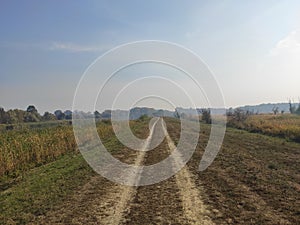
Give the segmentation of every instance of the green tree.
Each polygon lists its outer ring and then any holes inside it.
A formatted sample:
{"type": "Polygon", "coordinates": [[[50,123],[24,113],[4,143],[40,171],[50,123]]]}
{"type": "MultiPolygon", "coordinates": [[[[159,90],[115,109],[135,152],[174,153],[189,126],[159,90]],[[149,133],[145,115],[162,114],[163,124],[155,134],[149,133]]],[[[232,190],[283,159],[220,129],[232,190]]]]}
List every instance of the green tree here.
{"type": "Polygon", "coordinates": [[[40,115],[36,113],[27,112],[25,113],[24,122],[37,122],[41,121],[41,117],[40,115]]]}
{"type": "Polygon", "coordinates": [[[38,112],[36,108],[34,107],[36,106],[30,105],[28,106],[26,111],[32,113],[37,113],[38,112]]]}
{"type": "Polygon", "coordinates": [[[45,112],[43,116],[42,115],[42,120],[45,121],[51,121],[56,120],[56,116],[53,114],[49,112],[45,112]]]}
{"type": "Polygon", "coordinates": [[[42,120],[42,116],[40,115],[35,107],[36,106],[31,105],[30,104],[27,108],[24,119],[24,122],[38,122],[42,120]]]}
{"type": "Polygon", "coordinates": [[[66,110],[64,113],[66,121],[67,120],[71,120],[72,118],[72,114],[73,114],[71,110],[66,110]]]}
{"type": "Polygon", "coordinates": [[[65,119],[65,114],[60,110],[56,110],[54,113],[56,117],[58,120],[62,120],[65,119]]]}
{"type": "Polygon", "coordinates": [[[8,110],[6,114],[7,115],[5,123],[12,124],[18,123],[18,119],[15,111],[13,110],[8,110]]]}
{"type": "Polygon", "coordinates": [[[16,109],[12,110],[14,111],[14,114],[17,119],[17,123],[23,123],[24,121],[25,116],[26,112],[22,110],[16,109]]]}

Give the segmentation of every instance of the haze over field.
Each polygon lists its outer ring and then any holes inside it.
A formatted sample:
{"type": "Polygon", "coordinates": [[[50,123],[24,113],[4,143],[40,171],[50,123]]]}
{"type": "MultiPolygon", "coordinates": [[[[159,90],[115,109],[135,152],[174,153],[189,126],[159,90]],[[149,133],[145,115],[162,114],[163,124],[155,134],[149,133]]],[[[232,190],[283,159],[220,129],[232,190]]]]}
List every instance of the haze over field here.
{"type": "MultiPolygon", "coordinates": [[[[290,98],[297,102],[299,96],[300,70],[300,2],[296,0],[286,1],[260,1],[190,1],[186,2],[176,1],[128,1],[124,2],[98,1],[61,2],[55,1],[40,2],[32,1],[21,2],[17,1],[6,1],[1,3],[0,12],[0,105],[6,109],[15,108],[25,109],[30,104],[36,105],[41,112],[59,109],[70,109],[77,83],[85,70],[96,58],[117,45],[139,40],[150,39],[169,41],[185,46],[200,56],[212,70],[224,94],[226,107],[231,107],[272,102],[286,102],[290,98]]],[[[142,76],[162,73],[166,74],[176,82],[184,84],[185,80],[177,73],[169,69],[160,69],[147,66],[123,72],[110,88],[115,89],[131,81],[133,72],[137,76],[142,76]]],[[[174,97],[178,99],[178,106],[189,107],[181,98],[180,93],[173,93],[174,97]]],[[[108,97],[106,102],[101,103],[99,110],[105,110],[110,100],[108,97]]],[[[149,107],[166,108],[160,101],[149,107]]],[[[144,87],[137,87],[136,92],[142,91],[144,87]]],[[[162,83],[161,89],[167,89],[162,83]]],[[[199,103],[198,107],[206,106],[199,103]]]]}

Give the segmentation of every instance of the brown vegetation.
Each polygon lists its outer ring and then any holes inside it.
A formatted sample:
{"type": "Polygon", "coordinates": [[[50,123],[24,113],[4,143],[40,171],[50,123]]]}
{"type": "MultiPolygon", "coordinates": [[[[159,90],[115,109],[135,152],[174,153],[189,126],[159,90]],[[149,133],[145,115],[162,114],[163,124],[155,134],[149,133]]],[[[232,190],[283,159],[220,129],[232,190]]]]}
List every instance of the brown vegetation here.
{"type": "Polygon", "coordinates": [[[300,116],[296,115],[287,114],[281,115],[249,115],[243,114],[243,119],[236,119],[235,115],[229,116],[228,121],[228,125],[233,127],[246,130],[252,132],[260,133],[272,136],[282,137],[291,140],[295,141],[300,142],[300,116]]]}

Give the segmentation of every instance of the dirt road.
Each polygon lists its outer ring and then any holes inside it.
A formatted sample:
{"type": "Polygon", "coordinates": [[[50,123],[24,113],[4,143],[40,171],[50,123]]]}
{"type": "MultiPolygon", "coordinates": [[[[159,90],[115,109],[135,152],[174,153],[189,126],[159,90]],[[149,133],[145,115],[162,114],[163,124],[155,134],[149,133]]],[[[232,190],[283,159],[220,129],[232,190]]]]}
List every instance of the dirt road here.
{"type": "MultiPolygon", "coordinates": [[[[159,183],[153,185],[133,187],[120,185],[107,180],[99,175],[92,177],[90,181],[76,191],[76,193],[65,202],[63,206],[59,206],[34,222],[34,224],[213,224],[209,216],[210,214],[203,202],[202,197],[201,188],[195,184],[194,177],[185,166],[180,172],[168,179],[159,183]]],[[[165,134],[165,139],[159,146],[148,152],[124,150],[118,157],[121,161],[138,165],[152,165],[166,158],[176,148],[167,131],[161,118],[153,125],[144,148],[151,148],[156,135],[165,134]]],[[[175,155],[172,166],[175,169],[177,165],[176,162],[181,155],[175,155]]],[[[130,178],[138,181],[144,178],[142,172],[141,176],[134,176],[130,178]]]]}

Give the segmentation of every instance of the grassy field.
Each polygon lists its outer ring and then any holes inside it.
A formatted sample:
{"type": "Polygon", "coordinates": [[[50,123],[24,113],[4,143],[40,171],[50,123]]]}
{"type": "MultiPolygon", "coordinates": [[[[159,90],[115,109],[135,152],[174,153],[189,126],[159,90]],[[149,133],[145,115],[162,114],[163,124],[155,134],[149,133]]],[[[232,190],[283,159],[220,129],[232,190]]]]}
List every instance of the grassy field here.
{"type": "MultiPolygon", "coordinates": [[[[187,166],[196,178],[196,183],[202,191],[205,202],[211,208],[213,221],[217,224],[300,224],[300,182],[300,144],[295,142],[290,138],[274,137],[279,135],[253,130],[249,131],[232,128],[227,129],[222,149],[213,163],[208,169],[201,173],[197,172],[198,166],[210,133],[210,126],[202,123],[199,143],[195,152],[187,166]]],[[[64,202],[91,179],[95,174],[78,152],[75,143],[71,126],[58,126],[36,129],[13,130],[0,133],[1,174],[0,179],[0,224],[26,224],[30,222],[59,206],[63,206],[64,202]]],[[[130,153],[115,137],[109,120],[97,124],[98,132],[107,148],[117,157],[124,158],[121,152],[130,153]]],[[[145,138],[149,132],[148,125],[149,119],[135,121],[131,121],[131,127],[136,136],[145,138]]],[[[276,127],[280,120],[286,121],[295,119],[297,125],[298,117],[288,116],[268,116],[248,118],[248,122],[260,120],[268,124],[273,122],[276,127]]],[[[176,119],[166,118],[167,129],[172,139],[176,144],[180,134],[180,121],[176,119]]],[[[282,121],[282,127],[292,127],[295,122],[286,123],[282,121]]],[[[271,127],[272,131],[277,129],[271,127]]]]}
{"type": "Polygon", "coordinates": [[[11,178],[1,182],[0,205],[0,224],[26,224],[31,221],[36,217],[45,213],[56,205],[61,204],[67,196],[71,194],[77,188],[85,183],[93,175],[93,171],[79,154],[66,154],[68,155],[61,156],[55,161],[28,171],[20,176],[14,179],[11,178]]]}
{"type": "Polygon", "coordinates": [[[228,124],[233,127],[246,130],[251,132],[260,133],[272,136],[282,137],[290,140],[300,142],[300,115],[283,114],[285,115],[251,115],[244,121],[235,121],[231,119],[233,118],[228,118],[229,123],[228,124]]]}

